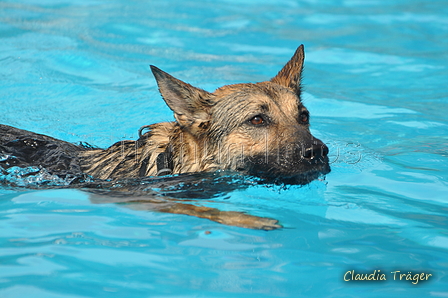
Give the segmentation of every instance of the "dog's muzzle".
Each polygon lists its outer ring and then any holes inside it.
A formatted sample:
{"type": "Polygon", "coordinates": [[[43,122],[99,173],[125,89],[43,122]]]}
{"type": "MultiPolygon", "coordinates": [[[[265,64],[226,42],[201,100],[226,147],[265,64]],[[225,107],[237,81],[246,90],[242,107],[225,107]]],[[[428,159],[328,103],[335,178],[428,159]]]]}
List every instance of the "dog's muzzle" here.
{"type": "Polygon", "coordinates": [[[328,147],[321,141],[317,139],[314,139],[311,145],[307,146],[302,154],[303,158],[311,163],[324,162],[326,159],[328,155],[329,151],[328,147]]]}

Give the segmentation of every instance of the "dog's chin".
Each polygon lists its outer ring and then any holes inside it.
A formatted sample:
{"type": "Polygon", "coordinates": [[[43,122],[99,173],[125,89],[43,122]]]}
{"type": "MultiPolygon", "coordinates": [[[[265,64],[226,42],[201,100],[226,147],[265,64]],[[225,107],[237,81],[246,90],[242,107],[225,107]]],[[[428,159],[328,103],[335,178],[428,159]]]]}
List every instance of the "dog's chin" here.
{"type": "Polygon", "coordinates": [[[297,164],[292,167],[289,167],[274,165],[269,166],[265,165],[251,165],[245,168],[245,173],[249,175],[261,178],[263,183],[283,184],[294,185],[305,185],[330,173],[331,169],[327,159],[322,162],[317,162],[312,164],[308,163],[303,163],[297,164]]]}
{"type": "Polygon", "coordinates": [[[305,173],[301,173],[292,175],[276,176],[269,176],[261,177],[262,179],[265,183],[271,183],[279,185],[281,184],[286,185],[306,185],[317,179],[321,178],[326,174],[330,173],[330,169],[329,167],[327,171],[309,171],[305,173]]]}

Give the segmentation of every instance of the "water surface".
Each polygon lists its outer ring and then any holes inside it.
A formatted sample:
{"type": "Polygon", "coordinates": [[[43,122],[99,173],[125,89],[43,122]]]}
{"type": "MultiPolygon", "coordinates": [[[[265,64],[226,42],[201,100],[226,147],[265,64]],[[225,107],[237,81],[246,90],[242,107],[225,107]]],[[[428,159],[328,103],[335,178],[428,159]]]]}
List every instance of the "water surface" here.
{"type": "Polygon", "coordinates": [[[95,203],[90,192],[77,189],[31,189],[0,186],[0,297],[318,297],[448,297],[448,203],[447,76],[448,7],[445,1],[274,1],[90,1],[23,1],[0,2],[0,123],[34,131],[72,142],[83,141],[104,148],[119,140],[137,138],[137,129],[143,125],[174,119],[159,94],[148,65],[153,64],[183,80],[209,91],[225,84],[264,81],[274,76],[303,42],[306,52],[303,101],[311,113],[311,132],[330,146],[332,173],[306,186],[281,187],[259,184],[233,190],[226,190],[196,202],[204,205],[278,219],[286,228],[268,232],[226,226],[193,217],[136,210],[115,204],[95,203]],[[372,273],[379,270],[387,275],[387,281],[344,282],[344,274],[351,270],[362,273],[372,273]],[[393,280],[392,271],[433,274],[429,280],[415,285],[410,281],[393,280]]]}

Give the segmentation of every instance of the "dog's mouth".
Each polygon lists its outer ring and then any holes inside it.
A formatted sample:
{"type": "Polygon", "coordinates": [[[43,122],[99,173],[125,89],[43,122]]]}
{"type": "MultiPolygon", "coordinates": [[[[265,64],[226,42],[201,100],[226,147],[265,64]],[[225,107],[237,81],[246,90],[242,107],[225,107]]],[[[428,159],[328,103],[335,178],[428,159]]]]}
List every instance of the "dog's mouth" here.
{"type": "Polygon", "coordinates": [[[299,141],[295,146],[284,146],[284,148],[279,150],[274,148],[267,153],[262,153],[244,157],[240,167],[236,169],[240,172],[260,178],[269,183],[300,185],[304,185],[330,172],[329,160],[328,156],[329,150],[327,146],[320,140],[313,138],[310,142],[302,145],[299,141]]]}

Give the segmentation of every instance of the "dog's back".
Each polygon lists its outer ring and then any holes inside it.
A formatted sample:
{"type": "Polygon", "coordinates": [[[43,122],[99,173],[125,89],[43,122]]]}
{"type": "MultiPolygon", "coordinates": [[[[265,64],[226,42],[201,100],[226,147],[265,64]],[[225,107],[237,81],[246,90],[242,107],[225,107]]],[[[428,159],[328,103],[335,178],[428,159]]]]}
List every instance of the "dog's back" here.
{"type": "Polygon", "coordinates": [[[60,140],[44,135],[31,132],[0,124],[0,167],[5,170],[14,167],[18,167],[22,168],[33,167],[45,168],[50,173],[54,173],[63,179],[67,176],[76,177],[80,177],[84,174],[79,164],[78,157],[81,151],[86,151],[87,149],[65,141],[60,140]]]}
{"type": "MultiPolygon", "coordinates": [[[[84,177],[88,175],[100,179],[132,178],[156,175],[155,159],[157,155],[164,151],[168,140],[167,136],[160,136],[157,143],[146,141],[150,137],[156,137],[153,132],[149,132],[136,141],[121,141],[114,144],[107,149],[92,148],[74,144],[44,135],[0,124],[0,169],[6,170],[13,167],[24,168],[33,167],[37,169],[44,169],[49,173],[58,176],[63,179],[67,177],[84,177]]],[[[154,126],[156,133],[160,124],[155,124],[154,126]]]]}
{"type": "Polygon", "coordinates": [[[90,176],[99,179],[135,178],[157,175],[157,159],[161,153],[165,152],[169,142],[169,136],[174,127],[173,121],[151,125],[151,130],[136,141],[128,140],[118,142],[106,149],[95,148],[74,144],[44,135],[0,124],[0,170],[6,170],[13,167],[24,168],[33,167],[37,170],[44,169],[50,174],[58,176],[63,179],[67,177],[74,178],[83,178],[90,176]]]}

